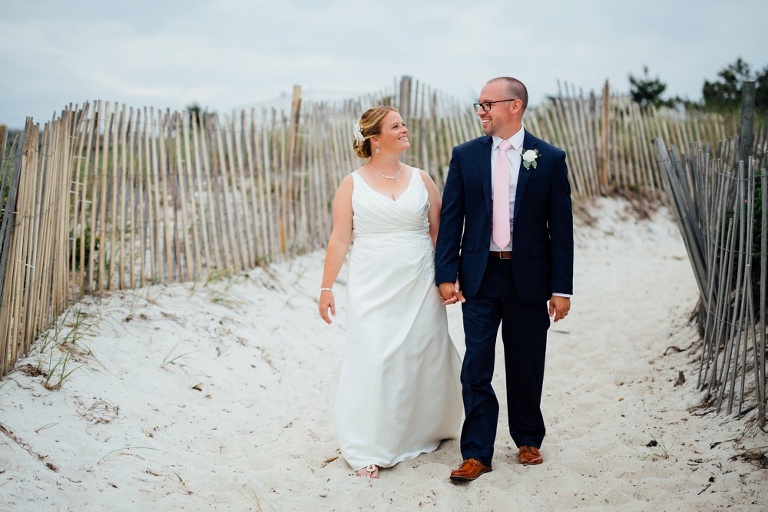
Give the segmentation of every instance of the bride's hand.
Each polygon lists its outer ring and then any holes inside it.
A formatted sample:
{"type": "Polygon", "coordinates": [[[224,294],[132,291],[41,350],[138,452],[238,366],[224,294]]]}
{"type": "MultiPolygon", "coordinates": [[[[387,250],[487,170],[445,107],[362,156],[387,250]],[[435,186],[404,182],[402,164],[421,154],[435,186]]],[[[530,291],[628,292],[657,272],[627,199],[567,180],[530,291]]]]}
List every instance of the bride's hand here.
{"type": "Polygon", "coordinates": [[[458,302],[466,302],[459,287],[458,279],[455,283],[441,283],[439,286],[439,294],[444,305],[454,304],[458,302]]]}
{"type": "Polygon", "coordinates": [[[319,311],[320,315],[324,321],[328,324],[333,323],[329,315],[329,309],[330,311],[330,315],[334,316],[336,315],[335,306],[335,301],[334,296],[332,291],[325,290],[321,292],[318,304],[319,304],[319,311]]]}

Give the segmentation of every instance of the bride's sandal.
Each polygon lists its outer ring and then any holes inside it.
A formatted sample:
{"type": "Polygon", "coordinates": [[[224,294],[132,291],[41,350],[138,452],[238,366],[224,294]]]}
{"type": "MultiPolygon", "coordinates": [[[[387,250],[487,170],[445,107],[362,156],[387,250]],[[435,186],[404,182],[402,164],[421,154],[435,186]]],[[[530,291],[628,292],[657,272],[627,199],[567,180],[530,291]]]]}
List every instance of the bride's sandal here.
{"type": "Polygon", "coordinates": [[[379,467],[373,464],[369,464],[369,465],[357,471],[356,474],[357,476],[369,478],[374,479],[379,479],[379,467]]]}

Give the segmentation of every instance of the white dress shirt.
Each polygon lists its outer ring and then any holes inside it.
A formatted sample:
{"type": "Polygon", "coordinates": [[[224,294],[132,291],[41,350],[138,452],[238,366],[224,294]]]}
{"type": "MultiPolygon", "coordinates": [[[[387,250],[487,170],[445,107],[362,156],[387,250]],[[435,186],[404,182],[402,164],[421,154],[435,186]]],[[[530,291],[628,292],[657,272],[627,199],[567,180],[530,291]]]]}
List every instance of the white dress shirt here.
{"type": "MultiPolygon", "coordinates": [[[[524,126],[510,138],[506,140],[512,145],[506,154],[510,161],[510,177],[509,181],[510,185],[509,196],[510,234],[510,241],[507,247],[499,248],[491,239],[490,246],[490,251],[512,251],[512,238],[514,235],[514,212],[516,191],[522,156],[524,133],[524,126]]],[[[492,177],[496,170],[495,162],[499,154],[499,146],[504,139],[494,136],[491,159],[492,177]]],[[[571,298],[570,294],[554,292],[553,295],[571,298]]],[[[491,182],[493,187],[494,180],[492,178],[491,182]]]]}

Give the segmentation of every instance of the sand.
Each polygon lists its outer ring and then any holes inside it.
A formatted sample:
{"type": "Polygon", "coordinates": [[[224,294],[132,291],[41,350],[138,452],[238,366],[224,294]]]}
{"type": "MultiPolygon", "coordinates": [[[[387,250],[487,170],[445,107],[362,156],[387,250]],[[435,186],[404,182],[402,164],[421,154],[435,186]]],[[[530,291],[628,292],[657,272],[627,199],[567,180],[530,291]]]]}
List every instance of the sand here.
{"type": "MultiPolygon", "coordinates": [[[[696,408],[703,396],[696,386],[700,341],[689,319],[698,294],[680,234],[669,212],[662,207],[646,219],[639,218],[625,200],[603,199],[577,207],[575,294],[570,315],[550,329],[543,406],[548,432],[542,448],[545,464],[529,467],[518,465],[502,409],[493,471],[466,485],[451,484],[447,475],[461,462],[457,440],[446,441],[435,451],[381,472],[380,480],[359,479],[339,456],[332,425],[332,406],[345,335],[344,270],[336,286],[339,314],[329,327],[316,314],[323,253],[312,253],[281,264],[205,283],[155,286],[85,300],[73,306],[36,350],[0,383],[0,511],[172,511],[228,511],[485,510],[768,510],[768,473],[743,454],[768,446],[766,434],[731,416],[696,408]]],[[[464,350],[460,307],[449,307],[450,332],[461,354],[464,350]]],[[[494,382],[500,401],[504,404],[503,359],[499,357],[494,382]]]]}

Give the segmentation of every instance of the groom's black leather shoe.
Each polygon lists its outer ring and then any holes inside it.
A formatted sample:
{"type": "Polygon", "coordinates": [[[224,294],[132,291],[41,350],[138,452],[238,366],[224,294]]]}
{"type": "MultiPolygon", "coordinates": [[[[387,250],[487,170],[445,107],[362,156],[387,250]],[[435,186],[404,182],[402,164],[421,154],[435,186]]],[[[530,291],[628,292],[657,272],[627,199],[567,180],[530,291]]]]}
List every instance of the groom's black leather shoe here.
{"type": "Polygon", "coordinates": [[[483,464],[476,459],[471,458],[465,460],[458,469],[451,472],[450,478],[452,481],[459,482],[471,481],[476,479],[483,474],[492,471],[492,468],[483,464]]]}

